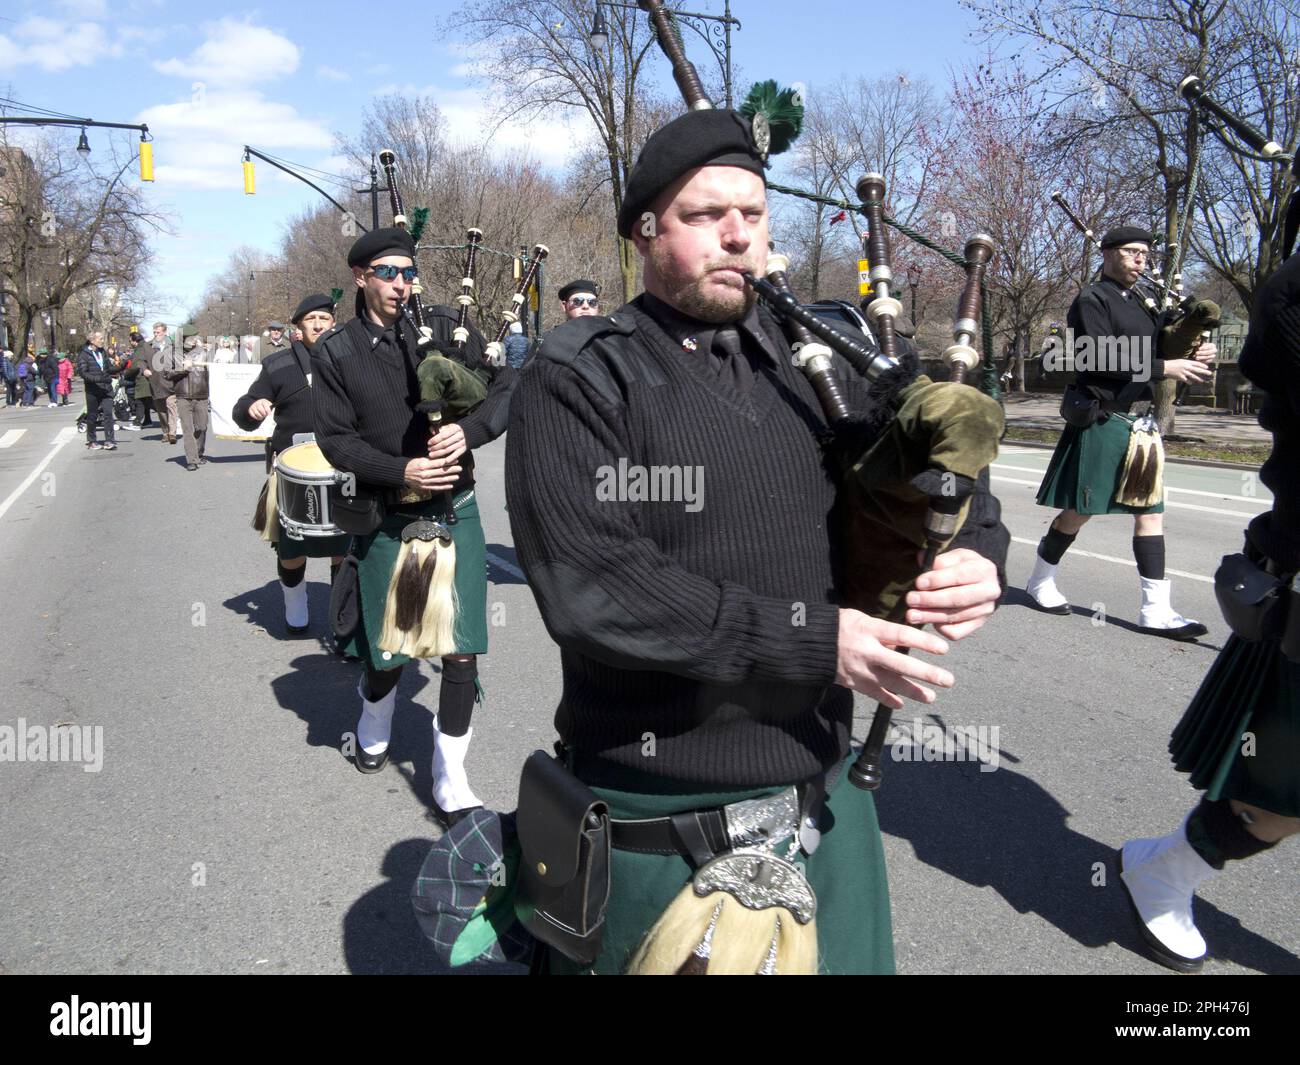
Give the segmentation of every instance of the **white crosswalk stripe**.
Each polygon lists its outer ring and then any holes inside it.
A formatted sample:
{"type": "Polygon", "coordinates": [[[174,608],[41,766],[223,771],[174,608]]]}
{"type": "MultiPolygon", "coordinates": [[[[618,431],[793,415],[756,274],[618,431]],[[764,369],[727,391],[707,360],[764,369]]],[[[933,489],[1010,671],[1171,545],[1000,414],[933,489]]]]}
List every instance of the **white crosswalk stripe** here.
{"type": "Polygon", "coordinates": [[[8,448],[14,445],[28,431],[25,429],[14,429],[6,432],[0,438],[0,448],[8,448]]]}

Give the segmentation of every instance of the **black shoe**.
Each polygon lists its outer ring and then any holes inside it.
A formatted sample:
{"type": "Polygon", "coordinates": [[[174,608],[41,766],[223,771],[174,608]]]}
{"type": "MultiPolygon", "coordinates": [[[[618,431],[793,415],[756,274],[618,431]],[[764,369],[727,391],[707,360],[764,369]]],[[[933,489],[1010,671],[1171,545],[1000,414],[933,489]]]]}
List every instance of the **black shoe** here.
{"type": "Polygon", "coordinates": [[[383,752],[376,754],[370,754],[358,745],[354,758],[354,762],[358,770],[364,774],[372,774],[381,771],[387,763],[391,744],[383,752]]]}
{"type": "Polygon", "coordinates": [[[301,637],[309,633],[310,625],[300,626],[294,626],[286,624],[286,632],[291,637],[301,637]]]}
{"type": "Polygon", "coordinates": [[[1175,628],[1160,628],[1139,626],[1139,631],[1145,634],[1159,636],[1178,641],[1191,641],[1207,634],[1208,630],[1204,624],[1194,621],[1189,621],[1185,625],[1175,628]]]}
{"type": "Polygon", "coordinates": [[[186,469],[189,471],[197,471],[199,465],[195,464],[187,464],[186,469]]]}
{"type": "Polygon", "coordinates": [[[200,456],[199,459],[199,463],[200,465],[209,463],[206,457],[200,456]]]}
{"type": "Polygon", "coordinates": [[[433,804],[433,817],[444,829],[449,830],[467,817],[472,810],[483,809],[481,805],[448,812],[442,809],[435,800],[433,804]]]}

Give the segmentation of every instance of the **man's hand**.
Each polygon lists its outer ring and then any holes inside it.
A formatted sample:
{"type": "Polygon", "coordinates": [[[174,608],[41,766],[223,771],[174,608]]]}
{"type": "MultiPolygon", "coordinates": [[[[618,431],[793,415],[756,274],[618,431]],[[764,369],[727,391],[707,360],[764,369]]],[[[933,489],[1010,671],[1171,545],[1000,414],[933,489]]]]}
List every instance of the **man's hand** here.
{"type": "Polygon", "coordinates": [[[263,398],[257,400],[250,406],[249,411],[250,417],[259,421],[263,420],[273,411],[273,404],[268,400],[263,398]]]}
{"type": "Polygon", "coordinates": [[[908,593],[905,620],[912,625],[933,624],[940,635],[949,640],[958,640],[977,630],[993,612],[1001,592],[995,564],[971,549],[961,548],[937,556],[932,570],[918,577],[915,590],[908,593]]]}
{"type": "Polygon", "coordinates": [[[153,374],[151,369],[147,366],[143,366],[142,371],[143,375],[150,378],[153,374]]]}
{"type": "Polygon", "coordinates": [[[934,700],[936,694],[918,681],[941,687],[951,687],[955,681],[949,672],[920,659],[899,653],[891,648],[906,647],[935,654],[946,654],[948,645],[937,636],[911,627],[875,619],[857,610],[840,608],[836,683],[869,696],[893,709],[901,708],[904,698],[927,704],[934,700]]]}
{"type": "Polygon", "coordinates": [[[450,490],[458,479],[462,468],[457,465],[447,466],[426,458],[413,458],[408,462],[405,472],[405,483],[413,489],[436,492],[450,490]]]}
{"type": "Polygon", "coordinates": [[[1207,365],[1212,364],[1217,354],[1217,345],[1207,342],[1201,344],[1193,355],[1194,360],[1207,365]]]}
{"type": "Polygon", "coordinates": [[[1195,359],[1181,359],[1177,360],[1167,360],[1164,364],[1164,374],[1166,379],[1171,379],[1182,382],[1193,383],[1209,380],[1212,372],[1209,366],[1195,359]]]}
{"type": "Polygon", "coordinates": [[[430,459],[451,462],[459,458],[467,449],[464,431],[458,424],[443,425],[436,434],[430,437],[428,449],[430,459]]]}

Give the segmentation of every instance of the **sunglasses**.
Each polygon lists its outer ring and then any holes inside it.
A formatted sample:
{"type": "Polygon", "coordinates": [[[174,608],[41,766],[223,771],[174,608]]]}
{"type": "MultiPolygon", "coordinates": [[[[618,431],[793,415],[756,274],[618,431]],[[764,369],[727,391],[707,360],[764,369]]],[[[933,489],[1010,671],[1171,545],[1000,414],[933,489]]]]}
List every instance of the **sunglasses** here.
{"type": "Polygon", "coordinates": [[[567,302],[569,306],[573,307],[582,306],[589,306],[594,307],[598,305],[598,298],[593,296],[576,296],[570,298],[567,302]]]}
{"type": "Polygon", "coordinates": [[[418,271],[414,265],[400,268],[390,264],[383,264],[371,267],[371,271],[374,275],[387,282],[391,282],[400,274],[405,282],[412,283],[417,276],[418,271]]]}

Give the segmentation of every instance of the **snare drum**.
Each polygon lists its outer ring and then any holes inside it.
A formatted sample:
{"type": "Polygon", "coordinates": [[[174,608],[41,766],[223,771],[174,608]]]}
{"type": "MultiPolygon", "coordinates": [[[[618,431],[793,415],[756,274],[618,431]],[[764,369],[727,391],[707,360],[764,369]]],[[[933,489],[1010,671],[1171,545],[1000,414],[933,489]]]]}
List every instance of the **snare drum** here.
{"type": "Polygon", "coordinates": [[[341,494],[346,475],[331,467],[317,443],[301,443],[288,448],[278,454],[275,460],[278,488],[278,517],[285,534],[293,540],[347,535],[333,523],[332,504],[341,494]]]}

